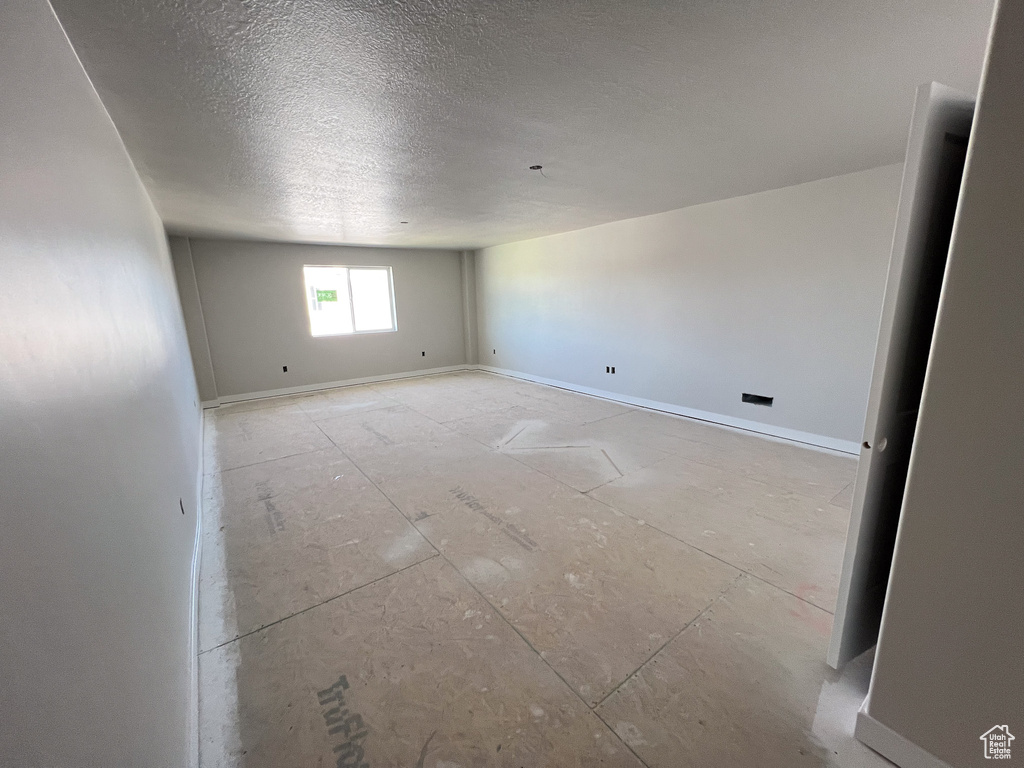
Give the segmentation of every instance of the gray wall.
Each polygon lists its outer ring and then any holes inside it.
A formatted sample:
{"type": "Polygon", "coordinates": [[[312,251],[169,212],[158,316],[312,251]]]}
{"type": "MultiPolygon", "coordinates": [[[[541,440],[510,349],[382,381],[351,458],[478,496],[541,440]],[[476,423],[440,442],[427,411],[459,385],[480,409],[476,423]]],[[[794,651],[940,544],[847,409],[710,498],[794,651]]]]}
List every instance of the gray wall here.
{"type": "Polygon", "coordinates": [[[979,101],[922,402],[867,712],[869,717],[954,767],[992,765],[983,758],[980,736],[994,725],[1009,724],[1016,761],[1024,752],[1024,415],[1024,145],[1021,141],[1024,110],[1020,84],[1024,78],[1024,4],[1002,2],[979,101]]]}
{"type": "Polygon", "coordinates": [[[189,240],[183,237],[169,237],[170,252],[187,331],[187,335],[199,394],[203,402],[215,404],[218,399],[216,383],[207,337],[205,320],[195,275],[189,240]]]}
{"type": "Polygon", "coordinates": [[[473,251],[465,250],[460,253],[463,308],[463,329],[465,356],[465,363],[476,365],[479,361],[478,352],[477,323],[478,313],[475,268],[476,259],[473,251]]]}
{"type": "Polygon", "coordinates": [[[199,239],[189,239],[218,393],[220,398],[457,365],[465,362],[462,285],[459,251],[413,250],[199,239]],[[393,267],[398,332],[314,338],[310,334],[302,270],[303,264],[376,265],[393,267]]]}
{"type": "Polygon", "coordinates": [[[554,380],[720,415],[733,421],[748,420],[853,444],[860,441],[897,204],[902,163],[801,185],[478,251],[479,362],[554,380]],[[743,391],[775,397],[772,409],[740,403],[743,391]],[[615,376],[604,373],[607,365],[617,366],[615,376]]]}
{"type": "Polygon", "coordinates": [[[6,766],[147,766],[173,768],[189,765],[192,675],[191,568],[196,537],[200,418],[184,328],[162,226],[113,127],[47,3],[36,0],[4,0],[0,28],[0,342],[0,763],[6,766]]]}

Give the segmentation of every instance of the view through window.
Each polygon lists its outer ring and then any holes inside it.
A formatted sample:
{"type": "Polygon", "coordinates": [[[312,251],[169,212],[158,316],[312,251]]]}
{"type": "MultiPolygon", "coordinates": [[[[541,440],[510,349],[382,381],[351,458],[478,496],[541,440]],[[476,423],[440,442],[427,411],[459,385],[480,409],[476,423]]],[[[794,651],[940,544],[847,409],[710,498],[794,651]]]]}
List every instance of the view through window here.
{"type": "Polygon", "coordinates": [[[396,327],[391,267],[309,266],[303,267],[311,333],[314,337],[372,332],[396,331],[396,327]]]}

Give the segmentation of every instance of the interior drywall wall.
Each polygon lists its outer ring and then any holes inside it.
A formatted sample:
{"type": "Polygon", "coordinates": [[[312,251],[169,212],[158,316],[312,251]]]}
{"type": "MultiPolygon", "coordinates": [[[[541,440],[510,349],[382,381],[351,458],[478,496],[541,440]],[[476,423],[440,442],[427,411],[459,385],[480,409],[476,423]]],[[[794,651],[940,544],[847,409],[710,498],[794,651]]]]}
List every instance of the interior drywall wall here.
{"type": "MultiPolygon", "coordinates": [[[[1024,117],[1021,83],[1024,76],[1024,5],[1003,1],[997,15],[977,109],[918,422],[866,716],[951,767],[987,766],[980,737],[995,725],[1007,725],[1016,738],[1013,759],[1024,757],[1024,555],[1024,283],[1024,150],[1020,130],[1024,117]]],[[[866,728],[869,737],[880,729],[866,728]]]]}
{"type": "Polygon", "coordinates": [[[218,397],[216,383],[208,343],[204,317],[193,265],[190,244],[187,238],[178,236],[170,236],[169,241],[170,252],[183,313],[197,386],[201,400],[207,404],[216,404],[218,397]]]}
{"type": "Polygon", "coordinates": [[[478,353],[477,320],[478,313],[475,268],[475,251],[465,250],[461,252],[461,266],[463,313],[463,329],[465,353],[465,363],[473,365],[477,364],[479,359],[478,353]]]}
{"type": "Polygon", "coordinates": [[[36,0],[4,0],[0,28],[0,342],[0,764],[7,766],[157,766],[169,768],[192,765],[190,703],[194,668],[191,575],[197,530],[200,412],[164,231],[114,128],[47,3],[36,0]]]}
{"type": "Polygon", "coordinates": [[[458,365],[465,363],[461,270],[459,252],[238,241],[189,238],[218,392],[221,399],[247,394],[458,365]],[[394,332],[312,338],[305,298],[303,265],[333,265],[392,266],[398,331],[394,332]]]}
{"type": "Polygon", "coordinates": [[[903,164],[894,164],[858,173],[533,240],[484,249],[477,254],[480,363],[585,387],[849,442],[860,442],[903,164]],[[741,403],[742,392],[774,397],[772,408],[741,403]]]}

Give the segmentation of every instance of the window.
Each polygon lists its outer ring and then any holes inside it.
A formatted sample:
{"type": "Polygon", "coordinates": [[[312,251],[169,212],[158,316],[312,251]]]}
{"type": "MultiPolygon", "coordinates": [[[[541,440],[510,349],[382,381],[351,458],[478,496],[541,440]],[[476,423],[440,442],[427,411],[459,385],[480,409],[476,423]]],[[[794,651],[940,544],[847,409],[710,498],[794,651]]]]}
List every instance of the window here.
{"type": "Polygon", "coordinates": [[[303,266],[311,333],[313,337],[373,332],[396,331],[391,267],[303,266]]]}

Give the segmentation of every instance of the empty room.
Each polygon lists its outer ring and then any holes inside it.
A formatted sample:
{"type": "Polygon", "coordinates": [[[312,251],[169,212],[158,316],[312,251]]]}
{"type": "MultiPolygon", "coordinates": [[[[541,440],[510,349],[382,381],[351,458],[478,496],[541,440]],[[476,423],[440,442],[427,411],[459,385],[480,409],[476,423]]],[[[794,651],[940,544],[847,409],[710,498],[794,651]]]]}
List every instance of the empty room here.
{"type": "Polygon", "coordinates": [[[635,0],[374,0],[5,0],[0,20],[0,766],[16,768],[655,768],[722,767],[963,768],[1024,759],[1024,568],[1024,6],[1007,0],[635,0]]]}

